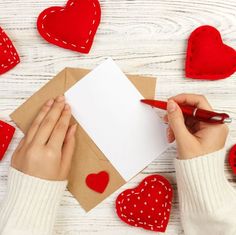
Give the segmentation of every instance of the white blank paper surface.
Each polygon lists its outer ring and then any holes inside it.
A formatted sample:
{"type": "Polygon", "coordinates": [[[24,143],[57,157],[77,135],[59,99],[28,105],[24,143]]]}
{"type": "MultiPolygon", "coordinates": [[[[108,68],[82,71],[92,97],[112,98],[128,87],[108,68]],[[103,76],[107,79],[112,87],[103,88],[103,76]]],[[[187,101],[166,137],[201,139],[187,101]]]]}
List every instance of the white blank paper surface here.
{"type": "Polygon", "coordinates": [[[165,133],[165,126],[152,108],[139,102],[144,98],[119,68],[112,59],[108,59],[78,82],[65,93],[66,101],[71,105],[72,113],[75,118],[89,135],[96,144],[124,179],[128,181],[142,170],[167,148],[167,143],[165,133]]]}

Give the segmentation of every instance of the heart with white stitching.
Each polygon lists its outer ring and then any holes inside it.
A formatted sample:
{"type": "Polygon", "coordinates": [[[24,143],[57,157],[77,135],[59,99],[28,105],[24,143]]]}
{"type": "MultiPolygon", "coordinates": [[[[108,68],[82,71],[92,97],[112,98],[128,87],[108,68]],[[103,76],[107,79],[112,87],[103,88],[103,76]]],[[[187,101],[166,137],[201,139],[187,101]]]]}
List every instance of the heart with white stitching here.
{"type": "Polygon", "coordinates": [[[2,160],[4,155],[7,150],[10,143],[13,137],[15,130],[16,129],[12,126],[0,120],[0,161],[2,160]]]}
{"type": "Polygon", "coordinates": [[[9,38],[0,26],[0,74],[2,74],[8,71],[17,65],[20,61],[19,55],[18,54],[14,46],[9,38]]]}
{"type": "Polygon", "coordinates": [[[154,175],[146,177],[136,188],[126,190],[119,195],[116,200],[116,210],[118,215],[120,219],[129,225],[137,227],[141,227],[148,230],[160,232],[165,232],[166,228],[168,224],[170,214],[173,191],[171,185],[168,180],[163,177],[159,175],[154,175]]]}
{"type": "Polygon", "coordinates": [[[38,17],[37,26],[39,32],[42,37],[49,42],[63,48],[83,53],[89,53],[98,27],[100,23],[101,16],[101,12],[100,5],[98,0],[69,0],[65,7],[60,7],[56,6],[45,9],[38,17]]]}

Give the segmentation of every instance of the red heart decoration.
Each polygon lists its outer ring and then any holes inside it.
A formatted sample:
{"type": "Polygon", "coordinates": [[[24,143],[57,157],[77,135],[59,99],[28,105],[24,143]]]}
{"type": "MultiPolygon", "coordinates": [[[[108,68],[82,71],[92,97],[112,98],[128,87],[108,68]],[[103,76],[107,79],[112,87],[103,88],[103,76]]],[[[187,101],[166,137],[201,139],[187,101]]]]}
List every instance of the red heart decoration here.
{"type": "Polygon", "coordinates": [[[147,177],[135,188],[126,190],[119,195],[116,200],[116,208],[117,214],[121,220],[130,225],[137,227],[141,227],[148,230],[160,232],[165,232],[169,219],[171,209],[172,193],[172,188],[168,180],[163,177],[159,175],[153,175],[147,177]]]}
{"type": "Polygon", "coordinates": [[[0,26],[0,74],[2,74],[8,71],[17,65],[20,61],[19,55],[18,54],[14,46],[9,38],[0,26]]]}
{"type": "Polygon", "coordinates": [[[233,74],[236,70],[236,51],[232,48],[224,44],[223,43],[221,36],[218,30],[211,26],[202,26],[193,31],[188,41],[187,53],[186,64],[186,77],[198,79],[216,80],[226,78],[233,74]]]}
{"type": "Polygon", "coordinates": [[[37,23],[37,27],[40,34],[44,39],[51,43],[61,47],[67,49],[84,53],[89,53],[98,27],[100,23],[101,13],[100,5],[98,0],[69,0],[65,7],[59,7],[57,6],[46,9],[39,15],[37,23]]]}
{"type": "Polygon", "coordinates": [[[11,141],[15,131],[15,128],[12,126],[0,120],[0,161],[2,160],[5,153],[11,141]]]}
{"type": "Polygon", "coordinates": [[[229,163],[235,175],[236,173],[236,145],[234,145],[231,149],[229,153],[229,163]]]}
{"type": "Polygon", "coordinates": [[[107,172],[103,171],[102,171],[97,174],[89,174],[86,178],[86,183],[89,188],[99,193],[103,193],[105,190],[108,184],[109,180],[109,174],[107,172]]]}

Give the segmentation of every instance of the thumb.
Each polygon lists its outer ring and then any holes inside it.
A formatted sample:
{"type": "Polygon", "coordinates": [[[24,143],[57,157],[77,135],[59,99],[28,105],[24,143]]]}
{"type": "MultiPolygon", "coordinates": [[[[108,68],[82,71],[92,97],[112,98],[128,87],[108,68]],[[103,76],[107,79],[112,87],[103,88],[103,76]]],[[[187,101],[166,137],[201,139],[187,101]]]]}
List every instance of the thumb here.
{"type": "Polygon", "coordinates": [[[169,100],[167,105],[167,109],[168,117],[169,124],[174,133],[176,141],[181,144],[184,140],[185,142],[187,137],[188,138],[191,135],[187,128],[186,127],[184,119],[182,112],[180,108],[176,102],[172,100],[169,100]]]}

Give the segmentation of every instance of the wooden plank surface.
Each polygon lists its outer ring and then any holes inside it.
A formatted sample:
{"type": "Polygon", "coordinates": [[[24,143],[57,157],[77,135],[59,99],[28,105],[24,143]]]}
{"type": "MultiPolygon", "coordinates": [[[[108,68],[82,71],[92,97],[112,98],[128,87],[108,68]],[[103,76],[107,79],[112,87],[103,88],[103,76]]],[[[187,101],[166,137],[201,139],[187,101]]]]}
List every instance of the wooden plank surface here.
{"type": "MultiPolygon", "coordinates": [[[[214,82],[193,81],[184,77],[184,68],[186,40],[193,29],[201,25],[208,24],[215,26],[221,31],[224,40],[227,44],[236,48],[236,0],[198,0],[105,0],[100,0],[102,11],[102,20],[94,44],[89,55],[84,55],[59,48],[49,44],[40,37],[36,29],[36,23],[37,15],[44,9],[52,5],[65,5],[65,0],[1,0],[0,5],[0,23],[14,43],[21,57],[21,63],[14,69],[0,77],[0,119],[12,123],[8,115],[57,73],[65,67],[82,67],[92,69],[108,56],[113,57],[125,73],[156,76],[158,78],[157,97],[164,99],[173,95],[184,92],[200,93],[205,95],[217,110],[227,110],[234,118],[236,114],[236,74],[225,80],[214,82]]],[[[154,234],[144,230],[128,227],[115,216],[114,201],[121,189],[88,214],[86,215],[69,192],[65,192],[58,214],[55,226],[55,235],[79,235],[100,234],[105,235],[154,234]]],[[[173,160],[176,155],[176,150],[173,144],[168,150],[139,175],[123,188],[133,187],[142,179],[149,174],[160,173],[171,181],[175,190],[173,208],[169,225],[165,235],[182,235],[183,231],[180,222],[179,209],[173,160]]],[[[15,137],[4,160],[0,164],[0,202],[3,198],[5,193],[7,181],[7,173],[12,153],[22,136],[21,132],[17,130],[15,137]]],[[[236,188],[236,179],[230,172],[226,163],[226,175],[231,182],[236,188]]],[[[235,123],[230,126],[231,145],[236,137],[236,127],[235,123]]]]}

